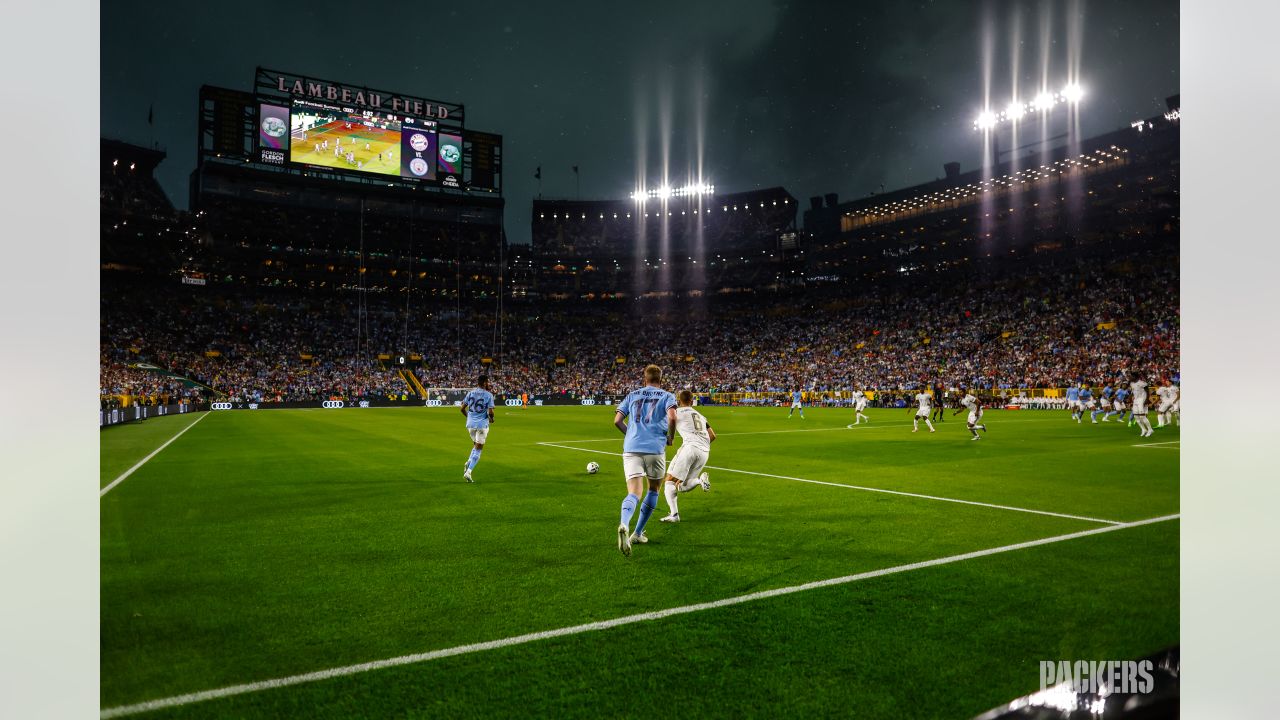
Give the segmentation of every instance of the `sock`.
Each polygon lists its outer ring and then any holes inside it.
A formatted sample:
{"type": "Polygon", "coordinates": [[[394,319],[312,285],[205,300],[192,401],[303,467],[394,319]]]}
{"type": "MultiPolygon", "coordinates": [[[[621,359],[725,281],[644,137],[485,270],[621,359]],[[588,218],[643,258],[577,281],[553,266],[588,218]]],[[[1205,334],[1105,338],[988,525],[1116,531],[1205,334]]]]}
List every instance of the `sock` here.
{"type": "Polygon", "coordinates": [[[658,492],[651,490],[646,493],[640,508],[640,515],[634,533],[638,535],[642,534],[645,526],[654,509],[656,508],[658,500],[658,492]]]}
{"type": "Polygon", "coordinates": [[[679,484],[678,491],[681,492],[686,492],[700,486],[700,480],[696,478],[691,478],[679,484]]]}
{"type": "Polygon", "coordinates": [[[478,462],[482,451],[478,449],[473,448],[469,456],[467,463],[467,470],[473,469],[478,462]]]}
{"type": "Polygon", "coordinates": [[[918,424],[919,422],[918,417],[913,418],[913,428],[914,430],[918,430],[918,424]]]}
{"type": "Polygon", "coordinates": [[[665,495],[669,508],[670,514],[674,515],[678,514],[678,505],[677,496],[678,490],[677,483],[671,482],[667,482],[664,489],[665,495]]]}
{"type": "Polygon", "coordinates": [[[926,419],[926,424],[931,432],[936,430],[935,429],[930,420],[926,419]]]}
{"type": "Polygon", "coordinates": [[[968,428],[974,437],[977,437],[978,435],[976,428],[973,426],[969,426],[969,428],[968,428]]]}
{"type": "Polygon", "coordinates": [[[635,511],[639,500],[638,496],[629,493],[622,502],[621,508],[620,525],[629,526],[630,521],[635,511]]]}

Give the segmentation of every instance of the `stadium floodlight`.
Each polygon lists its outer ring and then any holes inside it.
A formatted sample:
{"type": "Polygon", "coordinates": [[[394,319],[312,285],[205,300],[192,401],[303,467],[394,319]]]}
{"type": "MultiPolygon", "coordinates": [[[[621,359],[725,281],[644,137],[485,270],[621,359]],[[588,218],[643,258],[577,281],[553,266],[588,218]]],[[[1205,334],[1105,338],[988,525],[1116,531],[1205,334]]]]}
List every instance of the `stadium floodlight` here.
{"type": "Polygon", "coordinates": [[[1085,94],[1082,86],[1077,83],[1071,83],[1057,93],[1042,91],[1029,103],[1013,101],[1002,111],[998,113],[988,109],[979,114],[973,123],[977,130],[988,131],[1006,121],[1016,122],[1032,111],[1046,112],[1061,104],[1078,104],[1085,94]]]}

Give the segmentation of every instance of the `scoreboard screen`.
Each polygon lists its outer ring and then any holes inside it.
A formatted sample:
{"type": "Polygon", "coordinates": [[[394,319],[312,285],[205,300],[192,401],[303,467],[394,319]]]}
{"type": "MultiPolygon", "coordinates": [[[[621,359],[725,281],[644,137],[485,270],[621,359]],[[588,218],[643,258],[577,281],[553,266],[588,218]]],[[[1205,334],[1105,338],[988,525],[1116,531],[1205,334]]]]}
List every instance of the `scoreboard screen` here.
{"type": "MultiPolygon", "coordinates": [[[[390,176],[435,182],[439,175],[437,122],[395,114],[306,100],[294,100],[288,110],[287,154],[290,163],[368,174],[390,176]]],[[[275,132],[281,131],[277,115],[264,115],[261,132],[265,133],[269,117],[275,132]]]]}

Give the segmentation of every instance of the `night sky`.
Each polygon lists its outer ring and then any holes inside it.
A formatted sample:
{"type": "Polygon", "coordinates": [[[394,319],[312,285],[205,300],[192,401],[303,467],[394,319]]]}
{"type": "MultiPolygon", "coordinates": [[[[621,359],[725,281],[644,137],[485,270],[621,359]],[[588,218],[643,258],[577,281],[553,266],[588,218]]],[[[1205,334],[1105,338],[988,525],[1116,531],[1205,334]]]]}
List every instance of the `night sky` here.
{"type": "Polygon", "coordinates": [[[782,184],[807,207],[808,196],[838,191],[841,201],[939,178],[945,161],[958,160],[965,171],[979,164],[981,145],[972,125],[989,81],[993,103],[1003,108],[1015,89],[1025,96],[1046,76],[1051,86],[1063,85],[1074,56],[1086,94],[1080,121],[1086,138],[1163,111],[1165,97],[1179,92],[1179,18],[1177,1],[1073,2],[912,2],[856,3],[746,1],[702,3],[684,2],[605,3],[471,2],[449,11],[436,3],[308,3],[296,6],[262,3],[110,3],[102,11],[102,135],[168,150],[158,176],[176,206],[187,207],[187,181],[195,162],[197,93],[202,83],[251,91],[256,66],[465,104],[468,127],[504,135],[507,234],[512,242],[528,242],[530,204],[539,191],[533,168],[542,165],[542,196],[573,198],[577,192],[571,166],[580,165],[582,198],[624,197],[636,187],[642,167],[651,187],[662,179],[665,154],[673,186],[690,176],[701,143],[703,177],[724,193],[782,184]],[[1068,28],[1071,15],[1080,17],[1077,42],[1068,28]]]}

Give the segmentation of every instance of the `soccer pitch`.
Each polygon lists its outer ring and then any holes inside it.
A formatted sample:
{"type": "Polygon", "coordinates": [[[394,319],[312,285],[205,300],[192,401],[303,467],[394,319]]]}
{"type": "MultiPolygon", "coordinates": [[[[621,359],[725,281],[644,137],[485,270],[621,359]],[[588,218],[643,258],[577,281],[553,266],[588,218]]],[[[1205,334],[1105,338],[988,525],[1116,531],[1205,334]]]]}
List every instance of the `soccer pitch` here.
{"type": "Polygon", "coordinates": [[[1136,659],[1178,642],[1178,429],[1161,429],[1149,440],[1121,424],[1077,425],[1065,411],[987,411],[988,434],[972,443],[960,417],[948,415],[936,434],[911,433],[912,410],[871,410],[872,423],[850,428],[852,410],[806,408],[807,419],[787,418],[787,408],[700,407],[719,435],[709,458],[712,491],[680,495],[681,524],[663,524],[664,498],[647,527],[650,540],[624,559],[615,546],[619,507],[625,492],[612,407],[500,407],[473,485],[460,477],[470,443],[456,408],[237,411],[164,417],[102,431],[101,487],[106,487],[182,430],[192,427],[101,497],[101,705],[110,717],[605,717],[770,716],[969,717],[1039,688],[1039,660],[1136,659]],[[594,477],[583,469],[593,459],[603,467],[594,477]]]}
{"type": "Polygon", "coordinates": [[[343,121],[335,121],[307,131],[305,140],[292,136],[290,142],[290,161],[347,170],[354,170],[389,175],[400,175],[400,158],[390,153],[400,151],[400,134],[394,131],[372,128],[353,122],[352,129],[345,129],[343,121]],[[359,166],[349,162],[344,156],[348,151],[352,153],[359,166]],[[328,148],[316,149],[316,145],[326,141],[330,142],[328,148]]]}

